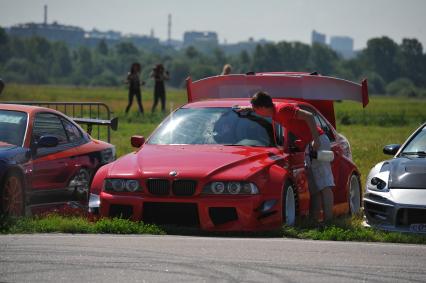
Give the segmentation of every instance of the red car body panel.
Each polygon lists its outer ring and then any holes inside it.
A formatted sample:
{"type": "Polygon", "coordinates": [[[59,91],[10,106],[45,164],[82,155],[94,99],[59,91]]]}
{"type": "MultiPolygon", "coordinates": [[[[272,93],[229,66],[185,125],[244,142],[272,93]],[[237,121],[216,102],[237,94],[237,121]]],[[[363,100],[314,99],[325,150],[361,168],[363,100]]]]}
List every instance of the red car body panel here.
{"type": "MultiPolygon", "coordinates": [[[[145,219],[145,208],[152,204],[194,204],[197,209],[197,215],[200,229],[214,231],[252,231],[271,230],[279,227],[283,224],[282,204],[284,185],[289,181],[295,188],[298,202],[297,215],[304,216],[309,215],[310,199],[307,174],[305,170],[305,152],[291,152],[287,144],[283,147],[264,147],[208,145],[161,145],[149,144],[149,138],[148,142],[136,151],[122,157],[116,161],[100,168],[92,183],[91,192],[100,195],[100,213],[104,216],[114,216],[113,212],[116,207],[130,209],[129,217],[136,221],[145,219]],[[252,195],[206,195],[202,193],[204,186],[211,181],[241,181],[252,182],[259,188],[260,194],[252,195]],[[147,189],[147,181],[152,178],[168,180],[170,184],[178,180],[197,180],[195,193],[190,196],[178,196],[171,193],[164,196],[153,195],[147,189]],[[112,192],[103,190],[104,182],[107,179],[137,179],[143,191],[133,193],[127,192],[112,192]],[[212,216],[212,209],[227,208],[235,209],[237,218],[220,224],[215,223],[212,216]],[[268,213],[261,213],[260,208],[264,201],[277,200],[268,213]],[[179,173],[173,176],[169,174],[174,171],[179,173]]],[[[337,215],[349,212],[348,193],[348,178],[353,174],[359,175],[358,169],[350,159],[343,155],[342,141],[335,129],[330,127],[335,140],[331,144],[336,157],[332,167],[336,180],[334,213],[337,215]]],[[[183,108],[212,108],[223,107],[230,108],[234,105],[246,106],[251,105],[248,98],[224,98],[220,99],[195,101],[181,107],[183,108]]],[[[281,98],[273,100],[292,103],[319,111],[309,103],[281,98]]],[[[319,105],[330,109],[330,101],[318,101],[319,105]]],[[[284,132],[284,140],[289,140],[288,133],[284,132]]],[[[191,89],[187,89],[190,97],[191,89]]]]}
{"type": "MultiPolygon", "coordinates": [[[[115,149],[111,144],[93,139],[77,124],[60,112],[48,108],[32,106],[7,104],[0,104],[0,110],[6,110],[23,112],[28,114],[26,134],[23,143],[22,148],[28,152],[28,157],[27,161],[21,164],[17,164],[12,168],[21,174],[25,190],[27,209],[27,214],[36,214],[57,206],[59,202],[66,202],[66,199],[57,202],[57,197],[62,198],[64,197],[59,195],[67,190],[71,180],[81,169],[85,169],[93,176],[99,167],[104,164],[101,158],[101,152],[108,149],[115,149]],[[33,156],[31,152],[31,147],[35,118],[38,113],[48,113],[53,114],[68,121],[80,131],[83,136],[84,141],[77,145],[73,145],[66,149],[41,156],[33,156]],[[53,194],[55,197],[51,198],[53,194]]],[[[87,198],[82,200],[82,204],[87,204],[87,198]]],[[[4,180],[0,180],[1,185],[4,180]]]]}

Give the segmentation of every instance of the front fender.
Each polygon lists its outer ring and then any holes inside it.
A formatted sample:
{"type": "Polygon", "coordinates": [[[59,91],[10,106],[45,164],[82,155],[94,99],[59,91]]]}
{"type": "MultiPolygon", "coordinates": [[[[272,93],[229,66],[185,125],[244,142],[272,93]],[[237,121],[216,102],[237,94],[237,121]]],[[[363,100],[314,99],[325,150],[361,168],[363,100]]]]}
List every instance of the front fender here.
{"type": "Polygon", "coordinates": [[[90,189],[90,193],[100,195],[101,192],[103,187],[104,179],[107,177],[109,169],[112,163],[110,163],[99,168],[95,174],[92,181],[90,189]]]}

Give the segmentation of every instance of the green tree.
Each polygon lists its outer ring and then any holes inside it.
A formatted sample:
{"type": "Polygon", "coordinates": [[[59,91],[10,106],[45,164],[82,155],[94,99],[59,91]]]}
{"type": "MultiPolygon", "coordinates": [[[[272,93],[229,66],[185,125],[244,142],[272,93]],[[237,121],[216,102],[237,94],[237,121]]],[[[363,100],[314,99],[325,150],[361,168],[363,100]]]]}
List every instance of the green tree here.
{"type": "Polygon", "coordinates": [[[108,55],[109,50],[105,40],[103,39],[101,39],[98,43],[97,48],[97,52],[101,54],[106,56],[107,55],[108,55]]]}
{"type": "Polygon", "coordinates": [[[375,38],[368,40],[367,44],[367,48],[363,50],[362,54],[367,65],[369,65],[370,69],[375,72],[379,74],[386,82],[390,82],[399,76],[399,67],[397,63],[397,57],[399,50],[398,46],[393,40],[388,37],[383,37],[379,38],[375,38]]]}
{"type": "Polygon", "coordinates": [[[426,86],[426,72],[425,62],[426,64],[425,56],[423,53],[423,48],[421,43],[416,39],[408,39],[404,38],[400,47],[401,52],[400,56],[400,60],[402,76],[409,78],[417,85],[426,86]]]}
{"type": "Polygon", "coordinates": [[[322,74],[327,75],[331,75],[335,70],[335,65],[338,60],[338,55],[332,50],[328,47],[321,44],[313,44],[311,50],[311,71],[317,71],[322,74]]]}
{"type": "Polygon", "coordinates": [[[68,76],[72,71],[72,64],[70,54],[67,46],[62,42],[57,42],[53,44],[52,49],[53,56],[52,74],[55,76],[59,77],[68,76]]]}

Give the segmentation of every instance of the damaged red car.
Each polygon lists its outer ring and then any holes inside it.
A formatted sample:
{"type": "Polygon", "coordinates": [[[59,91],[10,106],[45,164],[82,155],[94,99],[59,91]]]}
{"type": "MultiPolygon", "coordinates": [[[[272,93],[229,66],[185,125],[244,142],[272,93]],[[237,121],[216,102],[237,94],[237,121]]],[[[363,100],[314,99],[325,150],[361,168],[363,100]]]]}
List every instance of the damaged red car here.
{"type": "Polygon", "coordinates": [[[307,173],[305,167],[307,155],[296,136],[271,120],[252,113],[242,113],[234,110],[235,105],[250,106],[250,97],[258,90],[267,91],[277,103],[283,101],[295,104],[313,114],[317,123],[330,138],[335,156],[332,165],[335,183],[334,194],[334,215],[359,212],[361,202],[360,173],[352,160],[350,146],[346,138],[336,131],[333,104],[334,100],[349,99],[368,104],[367,82],[359,84],[335,78],[301,73],[263,73],[258,74],[220,76],[203,79],[195,82],[187,81],[188,103],[171,113],[146,140],[140,136],[133,136],[130,141],[137,150],[101,168],[94,177],[91,189],[92,199],[99,198],[101,215],[112,217],[125,217],[138,221],[150,223],[192,226],[211,231],[255,231],[276,229],[283,224],[293,225],[297,217],[309,215],[310,198],[307,173]]]}

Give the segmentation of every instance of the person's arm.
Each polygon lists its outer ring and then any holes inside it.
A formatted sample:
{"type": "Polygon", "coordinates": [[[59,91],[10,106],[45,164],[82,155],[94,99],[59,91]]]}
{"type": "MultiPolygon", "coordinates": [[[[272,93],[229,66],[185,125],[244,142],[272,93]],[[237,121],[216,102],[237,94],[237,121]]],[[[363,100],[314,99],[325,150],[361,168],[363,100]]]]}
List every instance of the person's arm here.
{"type": "Polygon", "coordinates": [[[313,146],[314,150],[318,150],[321,144],[321,143],[319,139],[319,135],[314,117],[311,113],[302,109],[298,109],[296,113],[296,118],[299,119],[304,120],[307,124],[310,130],[314,140],[314,142],[313,146]]]}

